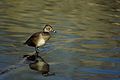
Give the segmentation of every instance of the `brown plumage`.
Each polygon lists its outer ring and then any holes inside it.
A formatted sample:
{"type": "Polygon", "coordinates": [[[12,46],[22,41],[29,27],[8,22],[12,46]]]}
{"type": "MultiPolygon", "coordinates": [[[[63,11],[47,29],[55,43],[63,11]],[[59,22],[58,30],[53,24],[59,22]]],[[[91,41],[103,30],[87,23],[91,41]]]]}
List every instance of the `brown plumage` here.
{"type": "Polygon", "coordinates": [[[39,47],[45,44],[45,43],[42,44],[41,42],[41,45],[38,45],[40,40],[43,39],[45,40],[45,42],[49,40],[51,36],[49,32],[36,32],[38,33],[34,33],[24,44],[28,44],[26,45],[34,47],[39,47]]]}
{"type": "Polygon", "coordinates": [[[44,26],[43,31],[34,33],[24,44],[29,45],[27,46],[35,47],[36,53],[38,53],[37,48],[44,45],[50,38],[51,37],[50,32],[55,32],[51,26],[49,25],[45,25],[45,28],[44,26]]]}

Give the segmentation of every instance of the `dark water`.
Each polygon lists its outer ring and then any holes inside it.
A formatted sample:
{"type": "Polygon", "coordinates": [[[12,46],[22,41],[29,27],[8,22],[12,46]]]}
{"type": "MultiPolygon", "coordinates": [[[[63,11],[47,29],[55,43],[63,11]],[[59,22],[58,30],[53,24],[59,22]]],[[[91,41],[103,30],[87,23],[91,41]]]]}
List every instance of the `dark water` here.
{"type": "Polygon", "coordinates": [[[20,67],[14,70],[13,70],[6,74],[0,76],[0,80],[120,80],[120,0],[0,0],[0,71],[7,67],[13,65],[17,63],[22,59],[22,55],[33,52],[35,50],[30,47],[24,46],[23,43],[32,33],[39,31],[43,28],[45,24],[50,24],[54,27],[57,32],[45,46],[39,49],[45,54],[41,54],[44,58],[49,63],[51,67],[51,71],[55,72],[56,74],[55,76],[45,77],[42,76],[37,72],[31,70],[26,66],[20,67]]]}

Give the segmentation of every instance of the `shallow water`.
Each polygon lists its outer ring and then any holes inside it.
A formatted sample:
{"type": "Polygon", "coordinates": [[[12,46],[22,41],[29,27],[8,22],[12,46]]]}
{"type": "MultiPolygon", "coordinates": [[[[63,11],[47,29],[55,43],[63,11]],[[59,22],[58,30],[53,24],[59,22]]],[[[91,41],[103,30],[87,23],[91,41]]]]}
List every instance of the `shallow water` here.
{"type": "Polygon", "coordinates": [[[4,75],[0,76],[0,80],[120,80],[120,0],[0,0],[0,57],[0,70],[1,70],[9,66],[17,63],[21,60],[23,55],[33,52],[34,48],[23,45],[23,43],[33,32],[41,31],[45,24],[51,24],[58,33],[54,34],[50,40],[44,47],[40,48],[41,55],[49,63],[51,67],[51,71],[56,73],[56,76],[45,77],[41,76],[38,72],[33,71],[28,68],[28,66],[24,66],[11,71],[4,75]]]}

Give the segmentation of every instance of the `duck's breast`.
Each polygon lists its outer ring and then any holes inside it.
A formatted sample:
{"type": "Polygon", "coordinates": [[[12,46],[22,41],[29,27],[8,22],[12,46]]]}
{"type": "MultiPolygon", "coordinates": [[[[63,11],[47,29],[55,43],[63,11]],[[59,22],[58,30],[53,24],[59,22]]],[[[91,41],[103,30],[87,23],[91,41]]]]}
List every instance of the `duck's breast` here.
{"type": "Polygon", "coordinates": [[[38,40],[37,46],[41,46],[45,44],[45,40],[42,38],[38,40]]]}
{"type": "Polygon", "coordinates": [[[38,36],[40,36],[37,42],[37,46],[41,46],[45,44],[45,40],[41,34],[38,36]]]}

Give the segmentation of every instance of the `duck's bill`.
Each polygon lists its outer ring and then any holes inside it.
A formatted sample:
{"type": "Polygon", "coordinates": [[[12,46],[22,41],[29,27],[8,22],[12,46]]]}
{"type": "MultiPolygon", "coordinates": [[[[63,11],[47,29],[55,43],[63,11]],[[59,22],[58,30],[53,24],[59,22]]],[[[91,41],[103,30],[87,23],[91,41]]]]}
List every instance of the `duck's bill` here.
{"type": "Polygon", "coordinates": [[[57,31],[53,30],[54,33],[57,33],[55,32],[57,31]]]}

